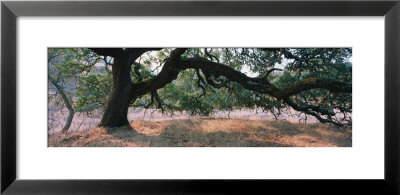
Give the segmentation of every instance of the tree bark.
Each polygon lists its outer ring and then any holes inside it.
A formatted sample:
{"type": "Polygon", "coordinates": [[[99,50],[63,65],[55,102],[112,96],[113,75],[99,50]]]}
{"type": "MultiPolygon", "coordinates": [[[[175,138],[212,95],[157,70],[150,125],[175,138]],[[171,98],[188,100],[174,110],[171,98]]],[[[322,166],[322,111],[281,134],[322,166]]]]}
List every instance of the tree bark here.
{"type": "Polygon", "coordinates": [[[62,133],[66,133],[69,129],[70,127],[75,113],[73,109],[67,109],[69,110],[69,114],[65,125],[64,126],[62,130],[62,133]]]}
{"type": "Polygon", "coordinates": [[[119,55],[114,57],[114,64],[112,65],[113,81],[113,88],[108,101],[106,108],[99,126],[106,127],[117,127],[124,126],[129,124],[127,117],[128,109],[130,104],[135,97],[131,95],[132,89],[132,84],[130,76],[130,70],[132,62],[132,57],[128,55],[119,55]]]}

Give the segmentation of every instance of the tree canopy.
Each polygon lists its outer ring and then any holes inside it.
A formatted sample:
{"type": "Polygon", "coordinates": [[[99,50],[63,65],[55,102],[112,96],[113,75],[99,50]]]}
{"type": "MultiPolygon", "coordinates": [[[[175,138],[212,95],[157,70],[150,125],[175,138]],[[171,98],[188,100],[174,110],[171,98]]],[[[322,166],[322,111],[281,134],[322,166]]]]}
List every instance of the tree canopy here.
{"type": "Polygon", "coordinates": [[[314,117],[322,123],[329,123],[340,126],[351,125],[352,99],[352,48],[346,48],[88,48],[79,48],[75,49],[49,49],[49,56],[59,56],[49,64],[49,83],[54,86],[72,79],[74,83],[71,95],[71,103],[78,112],[88,112],[98,109],[104,109],[103,118],[99,125],[108,127],[121,126],[127,124],[126,116],[128,107],[155,108],[166,114],[185,111],[192,115],[209,115],[217,111],[230,111],[243,108],[250,109],[256,109],[273,114],[276,118],[283,114],[289,114],[294,111],[314,117]],[[54,78],[63,78],[53,82],[54,78]]]}

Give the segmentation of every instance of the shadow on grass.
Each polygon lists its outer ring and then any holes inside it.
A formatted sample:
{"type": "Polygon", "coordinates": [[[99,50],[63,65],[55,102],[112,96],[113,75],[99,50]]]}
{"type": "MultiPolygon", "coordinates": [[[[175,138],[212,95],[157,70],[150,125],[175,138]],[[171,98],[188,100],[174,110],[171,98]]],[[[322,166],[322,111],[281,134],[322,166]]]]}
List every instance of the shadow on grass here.
{"type": "Polygon", "coordinates": [[[288,147],[291,145],[280,144],[276,142],[268,141],[260,141],[248,139],[249,135],[248,133],[240,132],[212,132],[208,133],[200,132],[194,130],[179,128],[173,128],[176,126],[171,126],[166,129],[162,131],[159,135],[147,135],[136,131],[130,127],[126,127],[123,129],[112,130],[108,130],[109,134],[118,139],[124,140],[126,142],[132,142],[136,144],[144,146],[157,147],[288,147]]]}
{"type": "Polygon", "coordinates": [[[331,125],[317,124],[306,124],[292,123],[285,121],[250,120],[240,119],[224,119],[202,118],[200,119],[180,119],[157,121],[133,121],[130,126],[109,129],[96,127],[85,131],[66,133],[68,134],[53,134],[49,135],[49,147],[352,147],[352,131],[350,127],[344,128],[331,125]]]}

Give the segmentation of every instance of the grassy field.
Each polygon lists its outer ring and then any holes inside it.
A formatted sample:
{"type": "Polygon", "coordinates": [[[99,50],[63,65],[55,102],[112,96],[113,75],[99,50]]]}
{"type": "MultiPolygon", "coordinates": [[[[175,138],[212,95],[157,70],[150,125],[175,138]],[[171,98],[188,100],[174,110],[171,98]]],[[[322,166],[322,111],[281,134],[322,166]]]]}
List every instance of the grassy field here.
{"type": "Polygon", "coordinates": [[[97,127],[82,131],[77,131],[65,134],[57,133],[49,134],[48,147],[352,147],[352,132],[351,128],[343,128],[330,125],[320,124],[302,124],[283,121],[255,120],[241,119],[202,118],[200,119],[179,119],[155,121],[138,120],[125,127],[110,129],[101,128],[97,127]]]}

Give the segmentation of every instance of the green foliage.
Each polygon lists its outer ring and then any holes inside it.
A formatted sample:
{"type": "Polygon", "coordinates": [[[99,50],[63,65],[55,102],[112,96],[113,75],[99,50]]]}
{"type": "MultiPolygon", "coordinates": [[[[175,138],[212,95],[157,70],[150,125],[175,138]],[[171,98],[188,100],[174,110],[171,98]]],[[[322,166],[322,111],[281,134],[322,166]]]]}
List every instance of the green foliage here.
{"type": "MultiPolygon", "coordinates": [[[[273,85],[279,89],[284,89],[309,78],[323,78],[352,83],[352,77],[351,48],[222,48],[190,48],[182,55],[182,59],[193,58],[199,58],[224,64],[251,77],[256,77],[267,79],[273,85]],[[272,68],[283,69],[270,72],[272,68]]],[[[217,83],[224,83],[224,87],[218,88],[213,87],[206,81],[206,76],[200,69],[199,72],[203,82],[192,68],[187,70],[181,70],[176,80],[157,90],[161,103],[149,94],[144,95],[136,99],[130,106],[135,107],[155,108],[164,110],[172,114],[176,112],[186,112],[192,115],[209,115],[217,111],[231,111],[237,109],[258,109],[279,116],[283,110],[287,110],[288,105],[268,95],[262,94],[249,90],[234,82],[230,82],[223,76],[210,79],[217,83]]],[[[49,76],[62,83],[74,101],[74,108],[80,112],[89,112],[104,107],[112,87],[112,77],[111,70],[108,66],[112,59],[105,63],[105,57],[97,55],[88,49],[60,49],[49,49],[49,76]]],[[[351,94],[334,94],[324,89],[313,89],[291,96],[292,100],[300,105],[317,105],[324,109],[330,110],[335,109],[350,113],[352,108],[351,94]]],[[[131,79],[133,83],[137,83],[149,80],[158,74],[173,48],[167,48],[162,50],[145,53],[131,65],[131,79]]]]}
{"type": "MultiPolygon", "coordinates": [[[[48,48],[48,63],[49,91],[55,91],[54,83],[60,86],[77,112],[89,112],[102,107],[111,88],[112,82],[112,77],[108,70],[105,70],[105,67],[100,68],[96,67],[97,63],[101,61],[103,58],[94,54],[91,50],[83,48],[48,48]]],[[[58,96],[50,95],[48,100],[52,103],[62,108],[65,102],[62,102],[58,96]]]]}
{"type": "Polygon", "coordinates": [[[75,107],[77,111],[82,112],[90,112],[99,108],[103,108],[106,103],[106,98],[110,92],[112,87],[112,75],[108,72],[103,74],[93,73],[86,75],[80,77],[76,90],[75,94],[78,98],[75,107]]]}
{"type": "MultiPolygon", "coordinates": [[[[255,77],[264,75],[272,68],[280,68],[284,70],[275,72],[269,75],[269,79],[272,84],[278,88],[283,89],[309,78],[324,78],[347,82],[351,82],[352,78],[351,49],[346,48],[322,49],[317,48],[295,49],[253,49],[249,48],[239,49],[232,48],[208,49],[207,54],[204,48],[194,48],[189,50],[184,54],[183,58],[205,58],[214,62],[218,61],[227,65],[237,70],[247,70],[248,75],[255,77]],[[285,51],[289,52],[294,56],[285,55],[285,51]]],[[[217,111],[230,111],[245,108],[250,109],[259,108],[264,112],[268,112],[278,116],[289,107],[282,102],[272,97],[245,89],[240,84],[229,82],[227,86],[218,89],[214,88],[209,85],[205,86],[201,84],[206,90],[206,94],[203,94],[203,90],[198,85],[198,77],[193,70],[185,70],[180,73],[178,77],[174,82],[169,84],[158,92],[166,110],[170,112],[179,111],[185,111],[193,115],[208,115],[217,111]]],[[[292,97],[293,101],[302,105],[306,104],[317,105],[324,109],[331,110],[333,108],[344,108],[347,112],[351,112],[352,105],[351,100],[351,94],[332,94],[328,90],[318,89],[314,89],[297,94],[292,97]]],[[[158,55],[164,57],[168,55],[161,51],[158,55]]],[[[150,96],[148,96],[146,103],[150,103],[150,96]]],[[[155,104],[153,108],[157,108],[159,104],[155,104]]]]}

